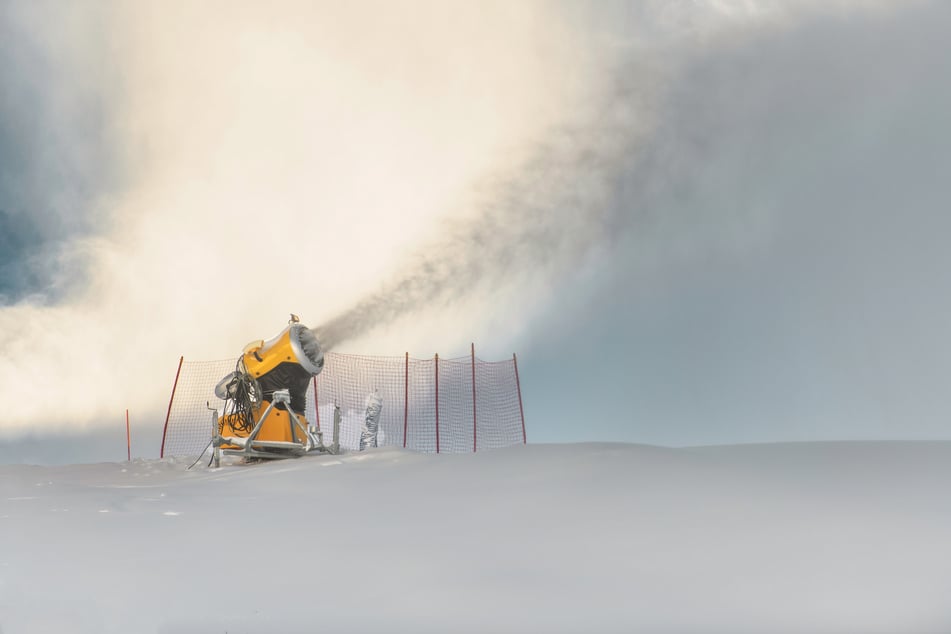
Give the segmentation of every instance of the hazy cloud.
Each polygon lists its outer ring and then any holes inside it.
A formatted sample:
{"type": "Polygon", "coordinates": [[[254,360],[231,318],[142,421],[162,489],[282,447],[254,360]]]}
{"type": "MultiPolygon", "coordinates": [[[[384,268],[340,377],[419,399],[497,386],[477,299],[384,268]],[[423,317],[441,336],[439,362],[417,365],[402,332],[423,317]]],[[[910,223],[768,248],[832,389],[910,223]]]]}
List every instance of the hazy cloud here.
{"type": "Polygon", "coordinates": [[[79,270],[86,265],[72,242],[102,228],[103,212],[97,205],[99,196],[115,187],[121,171],[116,164],[110,120],[114,110],[108,97],[117,87],[103,41],[104,14],[95,7],[62,6],[48,2],[17,2],[0,5],[0,85],[4,86],[0,96],[0,306],[28,297],[31,301],[47,303],[60,298],[83,276],[79,270]]]}

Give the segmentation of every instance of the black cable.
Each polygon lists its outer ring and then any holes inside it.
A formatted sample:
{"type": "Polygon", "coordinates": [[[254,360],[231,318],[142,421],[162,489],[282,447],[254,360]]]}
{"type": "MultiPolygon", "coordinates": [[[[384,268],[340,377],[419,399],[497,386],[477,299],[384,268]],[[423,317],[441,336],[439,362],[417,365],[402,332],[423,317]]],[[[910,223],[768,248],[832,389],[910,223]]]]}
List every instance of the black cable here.
{"type": "Polygon", "coordinates": [[[236,365],[235,375],[227,388],[228,394],[223,411],[224,415],[219,423],[219,435],[222,431],[226,420],[236,433],[250,434],[255,425],[254,414],[255,402],[260,396],[260,389],[255,379],[249,375],[243,363],[243,359],[239,359],[236,365]],[[230,402],[230,414],[228,411],[230,402]]]}
{"type": "MultiPolygon", "coordinates": [[[[186,470],[189,470],[195,466],[200,460],[204,454],[212,444],[213,438],[205,447],[195,460],[186,470]]],[[[212,464],[209,462],[209,466],[212,464]]],[[[211,457],[213,458],[214,453],[211,457]]]]}

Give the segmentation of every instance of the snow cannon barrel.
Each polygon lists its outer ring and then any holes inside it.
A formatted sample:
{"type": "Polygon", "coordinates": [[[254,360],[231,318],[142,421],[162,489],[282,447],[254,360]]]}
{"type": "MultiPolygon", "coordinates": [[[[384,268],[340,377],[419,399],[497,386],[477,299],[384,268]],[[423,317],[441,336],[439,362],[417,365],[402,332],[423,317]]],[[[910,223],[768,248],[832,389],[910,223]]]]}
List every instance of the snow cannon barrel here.
{"type": "Polygon", "coordinates": [[[282,389],[289,390],[291,399],[290,408],[299,413],[304,412],[306,405],[306,393],[311,379],[322,371],[324,359],[320,344],[312,331],[300,323],[291,323],[279,334],[271,340],[253,342],[244,348],[243,362],[248,374],[258,381],[264,401],[272,402],[274,391],[282,389]]]}

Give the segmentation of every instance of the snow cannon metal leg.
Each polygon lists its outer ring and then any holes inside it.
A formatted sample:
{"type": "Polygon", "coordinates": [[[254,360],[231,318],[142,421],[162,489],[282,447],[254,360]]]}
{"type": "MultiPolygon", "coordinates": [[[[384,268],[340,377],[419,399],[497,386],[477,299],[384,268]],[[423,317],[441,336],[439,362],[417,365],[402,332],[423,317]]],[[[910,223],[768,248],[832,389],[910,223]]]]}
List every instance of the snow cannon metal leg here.
{"type": "Polygon", "coordinates": [[[206,407],[211,411],[212,425],[212,443],[213,448],[212,459],[213,466],[216,468],[220,468],[220,455],[221,457],[220,445],[214,441],[219,437],[218,410],[210,406],[210,403],[206,403],[206,407]]]}
{"type": "Polygon", "coordinates": [[[339,454],[339,446],[340,448],[339,438],[341,418],[339,405],[335,404],[334,413],[333,443],[331,453],[335,455],[339,454]]]}

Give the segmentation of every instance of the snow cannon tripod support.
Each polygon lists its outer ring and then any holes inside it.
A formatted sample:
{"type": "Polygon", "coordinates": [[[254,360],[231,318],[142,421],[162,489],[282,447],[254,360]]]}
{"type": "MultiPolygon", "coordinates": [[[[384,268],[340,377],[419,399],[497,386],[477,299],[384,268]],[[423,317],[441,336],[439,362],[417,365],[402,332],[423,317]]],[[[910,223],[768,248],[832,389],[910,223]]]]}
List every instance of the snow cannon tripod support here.
{"type": "Polygon", "coordinates": [[[221,454],[270,459],[301,456],[313,452],[337,454],[339,450],[339,409],[335,409],[333,445],[325,446],[320,428],[309,425],[303,412],[306,406],[306,392],[311,380],[322,370],[324,361],[320,346],[314,334],[292,315],[289,325],[271,341],[256,341],[246,346],[236,365],[236,369],[217,384],[215,394],[225,402],[222,416],[214,414],[213,433],[214,463],[219,466],[221,454]]]}

